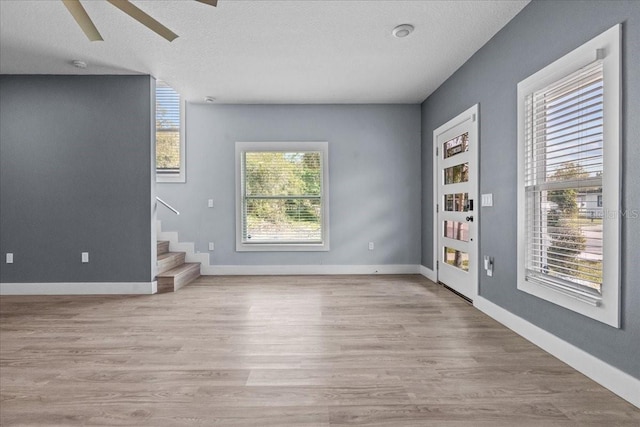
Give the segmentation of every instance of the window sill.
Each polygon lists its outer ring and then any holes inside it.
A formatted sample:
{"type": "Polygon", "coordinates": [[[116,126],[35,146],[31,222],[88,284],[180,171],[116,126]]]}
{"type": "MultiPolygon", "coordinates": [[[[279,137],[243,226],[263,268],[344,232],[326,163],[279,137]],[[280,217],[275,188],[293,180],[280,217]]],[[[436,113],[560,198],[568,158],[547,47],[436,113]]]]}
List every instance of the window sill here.
{"type": "Polygon", "coordinates": [[[565,286],[559,283],[555,283],[552,281],[547,281],[541,278],[528,278],[527,281],[533,285],[541,286],[562,294],[586,304],[594,306],[600,306],[602,302],[602,298],[600,296],[576,289],[574,289],[569,286],[565,286]]]}
{"type": "Polygon", "coordinates": [[[186,183],[186,179],[185,175],[181,173],[182,174],[156,174],[156,182],[159,183],[186,183]]]}
{"type": "Polygon", "coordinates": [[[605,294],[602,298],[580,295],[576,292],[562,289],[554,285],[520,279],[517,288],[519,290],[539,298],[606,324],[615,328],[620,328],[619,311],[619,301],[607,301],[605,294]]]}
{"type": "Polygon", "coordinates": [[[318,252],[329,251],[329,243],[307,244],[287,244],[285,243],[281,244],[259,243],[244,243],[240,242],[236,244],[236,251],[239,252],[318,252]]]}

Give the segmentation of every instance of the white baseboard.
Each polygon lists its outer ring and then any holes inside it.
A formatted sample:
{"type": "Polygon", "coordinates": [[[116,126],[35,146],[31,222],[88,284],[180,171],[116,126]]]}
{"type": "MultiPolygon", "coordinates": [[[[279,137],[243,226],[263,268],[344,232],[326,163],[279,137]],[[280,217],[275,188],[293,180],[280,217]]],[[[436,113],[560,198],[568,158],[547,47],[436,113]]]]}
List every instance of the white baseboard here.
{"type": "Polygon", "coordinates": [[[419,274],[418,265],[408,265],[248,265],[244,266],[240,265],[202,265],[201,270],[201,275],[356,275],[379,274],[419,274]]]}
{"type": "Polygon", "coordinates": [[[474,300],[474,306],[481,311],[557,358],[634,405],[640,408],[640,379],[635,378],[571,344],[521,318],[482,297],[478,296],[474,300]]]}
{"type": "Polygon", "coordinates": [[[437,283],[437,274],[432,270],[424,266],[420,265],[419,268],[419,273],[428,279],[434,282],[435,283],[437,283]]]}
{"type": "Polygon", "coordinates": [[[0,295],[92,295],[115,294],[153,294],[157,293],[157,281],[151,282],[90,282],[68,283],[0,283],[0,295]]]}
{"type": "Polygon", "coordinates": [[[169,241],[169,249],[173,252],[186,252],[185,262],[201,262],[201,275],[209,275],[213,276],[222,275],[343,275],[390,274],[421,274],[420,266],[411,264],[405,265],[289,265],[210,265],[210,253],[196,252],[194,242],[180,242],[178,233],[173,231],[162,231],[161,221],[157,219],[157,240],[169,241]]]}

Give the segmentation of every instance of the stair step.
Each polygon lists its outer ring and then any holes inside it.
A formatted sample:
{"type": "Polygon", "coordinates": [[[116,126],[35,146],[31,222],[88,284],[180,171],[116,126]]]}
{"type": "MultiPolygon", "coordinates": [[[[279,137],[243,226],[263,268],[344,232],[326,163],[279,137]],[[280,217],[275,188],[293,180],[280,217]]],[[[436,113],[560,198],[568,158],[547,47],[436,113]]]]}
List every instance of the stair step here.
{"type": "Polygon", "coordinates": [[[185,252],[166,252],[168,253],[158,254],[157,259],[157,270],[158,274],[160,274],[184,264],[185,260],[185,252]]]}
{"type": "Polygon", "coordinates": [[[168,241],[159,241],[161,240],[157,241],[157,254],[159,255],[164,254],[169,252],[169,246],[170,242],[168,241]]]}
{"type": "Polygon", "coordinates": [[[174,292],[192,282],[200,276],[200,263],[185,263],[181,265],[165,272],[157,276],[157,289],[158,293],[170,292],[174,292]]]}

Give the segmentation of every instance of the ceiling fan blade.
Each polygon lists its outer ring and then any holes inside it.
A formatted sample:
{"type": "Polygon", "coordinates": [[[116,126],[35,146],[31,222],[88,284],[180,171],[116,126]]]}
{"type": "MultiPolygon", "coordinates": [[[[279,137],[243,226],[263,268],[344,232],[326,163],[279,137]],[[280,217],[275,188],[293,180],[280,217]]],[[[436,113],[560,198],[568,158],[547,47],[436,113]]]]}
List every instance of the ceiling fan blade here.
{"type": "Polygon", "coordinates": [[[127,0],[106,0],[110,3],[145,26],[171,42],[179,36],[146,13],[131,3],[127,0]]]}
{"type": "Polygon", "coordinates": [[[62,0],[63,3],[69,11],[77,23],[90,41],[103,41],[102,37],[79,0],[62,0]]]}
{"type": "Polygon", "coordinates": [[[211,6],[216,7],[217,5],[217,1],[219,0],[195,0],[197,1],[211,6]]]}

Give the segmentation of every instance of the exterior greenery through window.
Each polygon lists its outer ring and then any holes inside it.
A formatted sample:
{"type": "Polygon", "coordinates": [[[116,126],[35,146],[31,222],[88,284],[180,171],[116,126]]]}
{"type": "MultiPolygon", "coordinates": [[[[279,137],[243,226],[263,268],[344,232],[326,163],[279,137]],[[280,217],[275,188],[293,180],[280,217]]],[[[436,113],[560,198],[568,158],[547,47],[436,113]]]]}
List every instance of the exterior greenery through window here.
{"type": "Polygon", "coordinates": [[[282,151],[268,150],[244,150],[240,153],[241,169],[241,218],[240,243],[247,250],[276,250],[288,245],[291,250],[307,245],[323,251],[326,238],[325,222],[324,177],[324,165],[325,159],[323,151],[291,150],[282,151]]]}
{"type": "Polygon", "coordinates": [[[619,217],[620,212],[619,140],[619,27],[616,26],[518,84],[519,143],[518,238],[518,288],[614,326],[619,326],[619,217]]]}
{"type": "Polygon", "coordinates": [[[159,180],[164,181],[184,181],[184,149],[181,126],[182,124],[182,107],[180,95],[172,88],[164,82],[158,81],[156,84],[156,172],[159,180]]]}
{"type": "Polygon", "coordinates": [[[245,177],[244,223],[243,237],[245,241],[321,242],[321,182],[320,153],[316,152],[299,153],[295,152],[249,152],[244,155],[245,177]]]}

